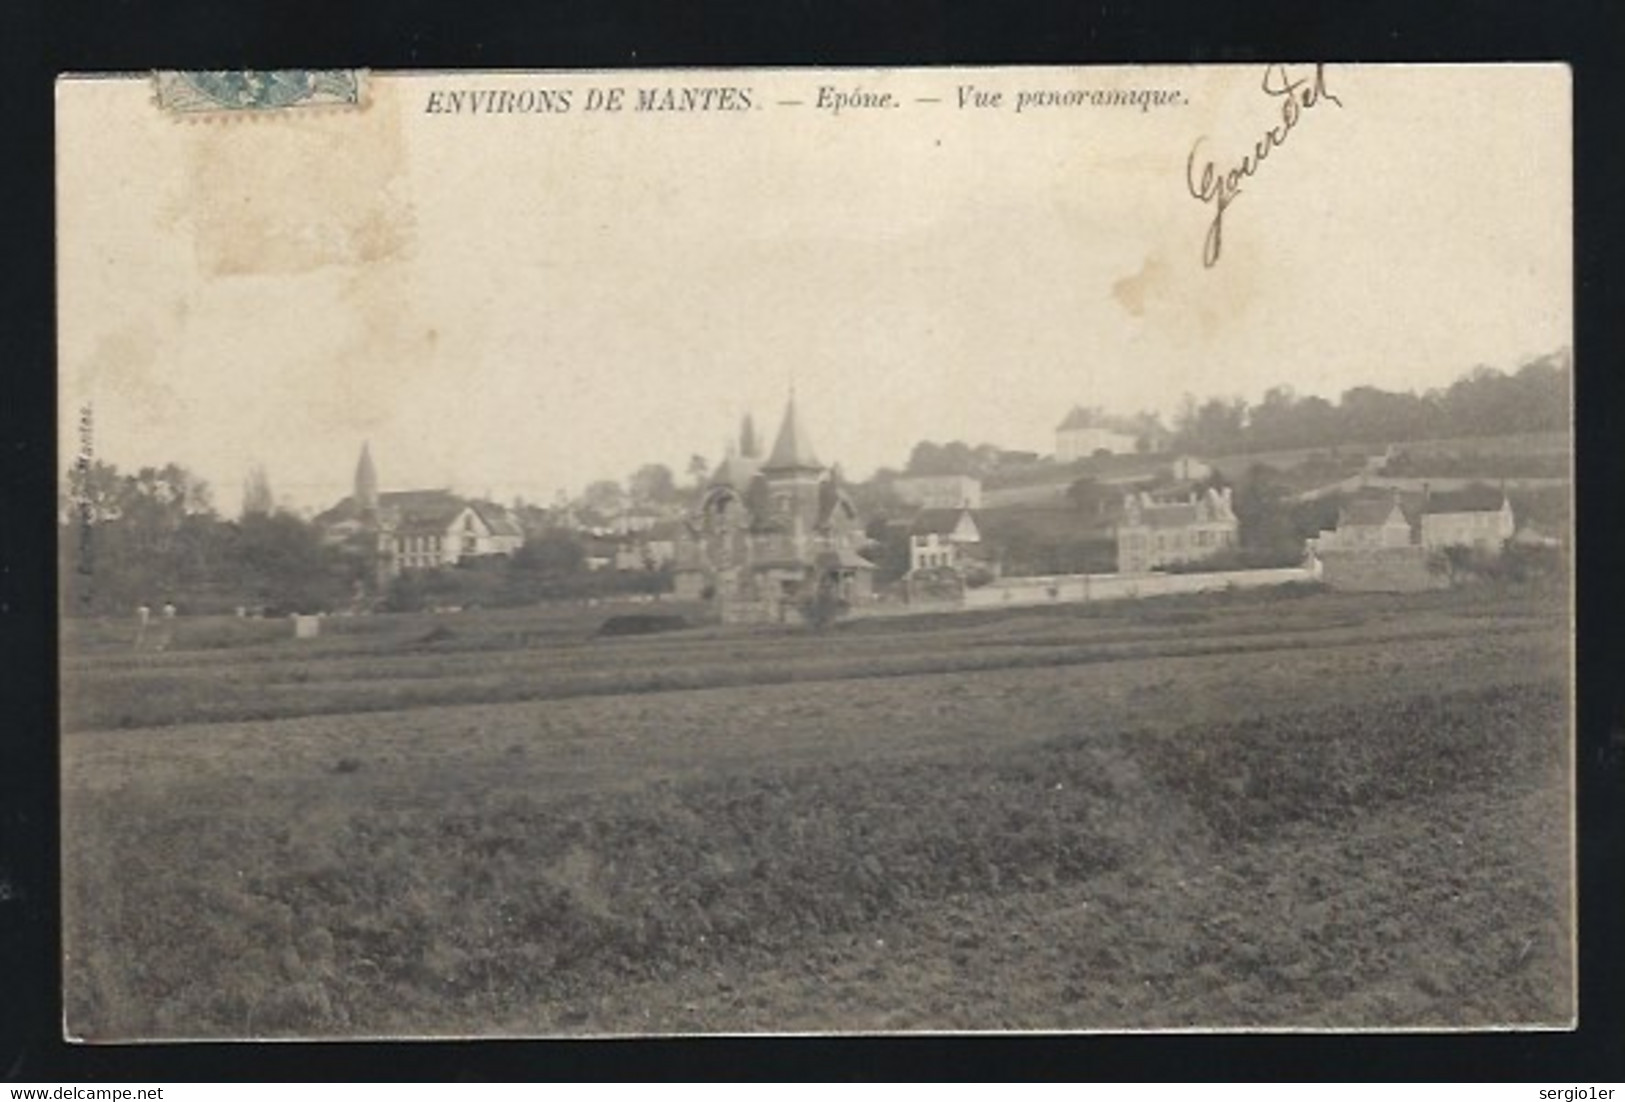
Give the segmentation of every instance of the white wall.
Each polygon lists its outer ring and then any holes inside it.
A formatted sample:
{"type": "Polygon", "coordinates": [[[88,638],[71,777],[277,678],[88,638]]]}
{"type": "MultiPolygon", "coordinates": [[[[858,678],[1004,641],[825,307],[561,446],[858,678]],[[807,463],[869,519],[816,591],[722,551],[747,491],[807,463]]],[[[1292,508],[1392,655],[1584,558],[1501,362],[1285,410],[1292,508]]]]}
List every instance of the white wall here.
{"type": "Polygon", "coordinates": [[[1065,575],[1007,579],[965,591],[965,608],[1009,607],[1121,599],[1214,591],[1230,588],[1251,588],[1319,580],[1319,571],[1312,567],[1283,568],[1182,574],[1121,574],[1065,575]]]}
{"type": "Polygon", "coordinates": [[[1113,454],[1126,454],[1135,452],[1137,438],[1100,427],[1060,430],[1057,434],[1056,459],[1064,463],[1090,457],[1098,450],[1105,450],[1113,454]]]}

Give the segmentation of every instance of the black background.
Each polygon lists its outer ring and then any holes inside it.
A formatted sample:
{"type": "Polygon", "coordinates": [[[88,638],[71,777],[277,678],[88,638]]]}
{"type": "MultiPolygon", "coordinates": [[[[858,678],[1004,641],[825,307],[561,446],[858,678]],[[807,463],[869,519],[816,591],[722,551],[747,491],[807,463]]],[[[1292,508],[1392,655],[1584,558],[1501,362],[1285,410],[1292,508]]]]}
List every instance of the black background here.
{"type": "Polygon", "coordinates": [[[1625,556],[1619,522],[1625,510],[1623,270],[1625,23],[1608,3],[1364,2],[1173,3],[997,4],[801,2],[730,5],[387,0],[349,5],[305,0],[176,3],[11,1],[0,5],[0,359],[0,753],[0,1080],[55,1083],[130,1080],[888,1079],[1051,1078],[1110,1080],[1537,1080],[1563,1086],[1625,1078],[1625,975],[1619,943],[1625,936],[1625,651],[1625,556]],[[275,67],[516,68],[1257,62],[1273,60],[1382,61],[1566,60],[1573,67],[1576,141],[1576,408],[1577,424],[1581,1001],[1579,1032],[1549,1034],[894,1037],[654,1041],[75,1046],[61,1042],[56,823],[55,455],[52,88],[56,72],[275,67]]]}

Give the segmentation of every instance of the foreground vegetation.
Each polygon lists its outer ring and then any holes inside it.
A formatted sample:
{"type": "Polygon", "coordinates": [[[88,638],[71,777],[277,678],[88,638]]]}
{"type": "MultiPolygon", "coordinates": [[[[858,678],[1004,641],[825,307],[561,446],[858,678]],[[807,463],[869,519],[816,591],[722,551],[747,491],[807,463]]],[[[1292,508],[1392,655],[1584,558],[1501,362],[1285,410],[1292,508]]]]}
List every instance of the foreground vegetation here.
{"type": "Polygon", "coordinates": [[[1347,1026],[1563,1022],[1570,1014],[1567,643],[1561,595],[1486,588],[1400,599],[1254,595],[844,625],[825,636],[699,628],[650,638],[596,639],[580,614],[532,637],[498,614],[458,622],[432,643],[418,620],[321,640],[313,652],[290,640],[135,658],[84,641],[67,666],[80,728],[63,742],[68,1025],[91,1037],[826,1029],[1166,1027],[1197,1024],[1347,1026]],[[212,683],[240,714],[196,723],[212,683]],[[142,725],[115,730],[117,701],[144,709],[142,725]]]}

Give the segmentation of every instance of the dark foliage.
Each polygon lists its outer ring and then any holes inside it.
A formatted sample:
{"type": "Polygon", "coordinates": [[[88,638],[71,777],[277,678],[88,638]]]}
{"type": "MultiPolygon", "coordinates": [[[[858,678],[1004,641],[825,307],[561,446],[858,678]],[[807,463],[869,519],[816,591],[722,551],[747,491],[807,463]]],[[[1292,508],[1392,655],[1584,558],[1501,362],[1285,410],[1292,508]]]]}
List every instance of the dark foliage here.
{"type": "Polygon", "coordinates": [[[684,616],[653,614],[628,614],[609,617],[598,628],[597,635],[604,636],[646,635],[685,629],[691,625],[684,616]]]}
{"type": "Polygon", "coordinates": [[[1175,424],[1173,448],[1212,456],[1327,446],[1338,443],[1363,443],[1566,430],[1570,423],[1571,366],[1567,354],[1561,352],[1531,360],[1510,375],[1482,365],[1447,387],[1422,393],[1385,391],[1372,386],[1351,387],[1335,404],[1317,396],[1298,397],[1289,386],[1273,387],[1256,406],[1234,399],[1187,397],[1175,424]]]}
{"type": "Polygon", "coordinates": [[[1566,696],[1556,688],[1509,687],[1399,700],[1372,699],[1380,718],[1344,709],[1306,713],[1289,721],[1281,717],[1211,725],[1200,732],[1151,733],[1134,744],[1158,781],[1195,806],[1222,843],[1259,841],[1301,822],[1337,828],[1387,803],[1466,785],[1532,784],[1562,767],[1566,696]]]}
{"type": "Polygon", "coordinates": [[[804,595],[799,604],[799,610],[805,622],[815,630],[823,631],[828,629],[850,612],[849,602],[841,596],[832,577],[825,575],[804,595]]]}

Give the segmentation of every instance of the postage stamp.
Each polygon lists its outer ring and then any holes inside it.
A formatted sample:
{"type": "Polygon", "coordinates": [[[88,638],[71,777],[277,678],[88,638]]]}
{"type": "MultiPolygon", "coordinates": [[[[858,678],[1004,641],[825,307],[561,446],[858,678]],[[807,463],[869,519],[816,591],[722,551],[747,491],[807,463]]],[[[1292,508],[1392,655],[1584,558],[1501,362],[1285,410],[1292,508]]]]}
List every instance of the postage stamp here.
{"type": "Polygon", "coordinates": [[[157,102],[164,110],[181,114],[227,113],[262,113],[301,108],[358,106],[362,103],[363,75],[360,70],[336,69],[316,70],[295,69],[289,70],[231,70],[161,71],[155,74],[157,102]]]}

